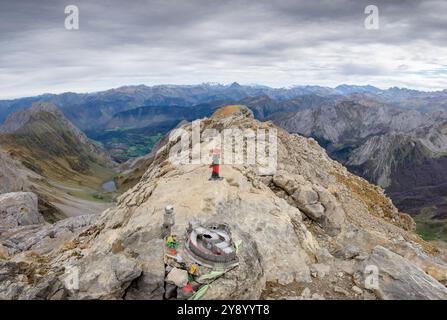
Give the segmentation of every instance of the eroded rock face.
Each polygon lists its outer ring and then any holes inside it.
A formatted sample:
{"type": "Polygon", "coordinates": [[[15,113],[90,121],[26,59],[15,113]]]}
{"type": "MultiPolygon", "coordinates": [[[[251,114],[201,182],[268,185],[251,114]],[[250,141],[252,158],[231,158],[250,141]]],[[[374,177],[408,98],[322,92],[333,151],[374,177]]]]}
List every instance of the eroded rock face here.
{"type": "Polygon", "coordinates": [[[205,222],[227,223],[231,227],[233,239],[243,241],[239,256],[239,267],[214,283],[208,297],[222,298],[226,297],[251,299],[258,298],[262,292],[265,281],[279,281],[286,284],[296,281],[310,281],[309,265],[313,257],[319,249],[317,244],[302,222],[299,210],[287,204],[285,200],[276,197],[266,185],[256,190],[244,175],[230,167],[226,168],[226,180],[217,182],[207,180],[209,169],[202,166],[192,166],[187,168],[176,169],[165,177],[160,177],[153,187],[147,186],[151,192],[150,196],[145,200],[146,189],[140,188],[141,195],[137,203],[131,194],[124,196],[118,208],[103,215],[100,220],[106,225],[90,248],[85,250],[83,258],[72,262],[82,270],[80,280],[80,289],[73,297],[106,298],[124,298],[128,299],[143,298],[161,299],[164,293],[163,286],[165,271],[162,252],[164,244],[160,237],[164,205],[172,200],[172,194],[176,194],[176,221],[174,232],[179,235],[183,235],[191,218],[195,217],[205,222]],[[121,279],[115,277],[116,270],[111,267],[110,257],[119,256],[123,264],[136,265],[141,270],[121,279]],[[99,276],[100,287],[92,287],[93,279],[99,276]],[[178,180],[180,175],[188,182],[188,188],[178,180]],[[108,288],[100,279],[106,279],[110,282],[108,288]]]}
{"type": "Polygon", "coordinates": [[[85,215],[66,219],[54,224],[43,223],[13,228],[0,232],[0,299],[66,299],[69,293],[65,280],[68,264],[64,266],[57,263],[51,266],[47,265],[49,253],[59,250],[63,252],[76,247],[77,243],[72,241],[78,236],[90,225],[96,221],[97,216],[91,215],[85,215]]]}
{"type": "Polygon", "coordinates": [[[33,173],[25,169],[18,161],[14,160],[6,153],[0,149],[0,193],[15,192],[23,190],[27,188],[29,184],[28,179],[28,175],[31,175],[33,173]]]}
{"type": "Polygon", "coordinates": [[[302,211],[307,217],[321,225],[326,231],[332,235],[334,235],[340,232],[344,221],[344,213],[339,203],[331,193],[325,188],[317,184],[313,185],[304,179],[304,177],[300,175],[295,176],[285,171],[281,171],[274,175],[272,181],[275,186],[285,191],[293,201],[294,205],[302,211]]]}
{"type": "Polygon", "coordinates": [[[0,194],[0,228],[7,229],[16,227],[43,223],[44,221],[43,217],[38,211],[38,201],[37,197],[34,193],[26,192],[16,192],[12,193],[0,194]]]}
{"type": "MultiPolygon", "coordinates": [[[[221,173],[224,179],[219,181],[210,181],[208,164],[175,165],[168,160],[170,151],[178,141],[167,141],[158,147],[146,164],[148,169],[138,184],[120,197],[116,207],[106,211],[88,227],[77,234],[68,246],[56,248],[37,259],[29,256],[27,248],[12,254],[8,261],[27,263],[20,268],[9,265],[5,274],[15,282],[0,288],[1,297],[12,298],[29,296],[34,288],[41,288],[39,296],[79,299],[159,299],[175,297],[175,284],[165,283],[167,272],[164,254],[165,243],[161,236],[164,207],[169,204],[174,206],[176,221],[172,232],[179,237],[184,236],[190,220],[196,218],[205,223],[226,223],[231,230],[232,239],[242,243],[238,253],[239,265],[215,281],[205,295],[206,299],[257,299],[262,298],[351,299],[412,299],[422,297],[436,300],[444,297],[445,261],[435,256],[435,249],[420,239],[412,230],[409,217],[403,218],[382,190],[351,174],[344,167],[330,159],[314,140],[287,133],[269,123],[263,123],[253,120],[251,113],[237,110],[237,105],[203,121],[201,130],[230,128],[277,129],[278,155],[276,172],[269,175],[259,173],[256,165],[221,165],[221,173]],[[384,283],[379,291],[365,286],[365,267],[372,264],[384,272],[378,280],[384,283]],[[64,284],[66,270],[75,268],[79,273],[79,287],[75,289],[64,286],[64,290],[58,290],[59,283],[64,284]],[[38,278],[33,285],[26,284],[21,276],[34,268],[47,270],[46,276],[38,278]],[[428,292],[431,285],[437,287],[435,292],[428,292]],[[398,276],[399,271],[407,274],[398,276]]],[[[181,128],[190,133],[192,125],[184,124],[181,128]]],[[[39,247],[38,241],[31,248],[39,247]]]]}
{"type": "Polygon", "coordinates": [[[378,246],[373,250],[371,255],[365,263],[367,265],[374,265],[378,267],[379,273],[379,281],[375,290],[378,296],[383,299],[432,299],[443,300],[447,299],[447,288],[437,281],[415,265],[405,258],[396,254],[385,248],[378,246]]]}
{"type": "Polygon", "coordinates": [[[10,256],[21,252],[30,251],[36,252],[40,254],[46,254],[56,249],[79,234],[83,229],[96,221],[97,217],[96,215],[84,215],[82,216],[74,217],[65,219],[54,224],[43,223],[30,225],[21,227],[11,228],[0,233],[0,243],[7,254],[10,256]]]}

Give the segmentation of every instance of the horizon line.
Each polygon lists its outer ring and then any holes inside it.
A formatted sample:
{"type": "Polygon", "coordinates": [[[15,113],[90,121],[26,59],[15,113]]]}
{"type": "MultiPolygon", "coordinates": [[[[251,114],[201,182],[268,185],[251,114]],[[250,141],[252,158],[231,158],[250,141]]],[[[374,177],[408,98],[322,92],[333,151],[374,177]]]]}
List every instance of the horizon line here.
{"type": "Polygon", "coordinates": [[[96,94],[118,89],[136,87],[145,87],[150,88],[167,86],[178,87],[194,87],[207,85],[210,86],[218,86],[229,87],[235,84],[239,85],[242,87],[262,87],[275,90],[290,90],[295,88],[318,87],[328,89],[337,90],[337,88],[341,86],[364,87],[372,87],[382,91],[386,91],[392,89],[396,89],[422,92],[425,93],[434,93],[447,91],[447,89],[422,90],[409,87],[391,86],[386,88],[368,84],[354,84],[342,83],[334,87],[315,84],[310,84],[302,85],[298,84],[286,86],[278,87],[257,83],[241,84],[236,81],[230,83],[208,82],[185,84],[164,83],[148,85],[143,83],[137,84],[126,84],[106,89],[91,91],[76,91],[46,92],[40,94],[10,97],[0,98],[0,101],[10,101],[29,98],[35,98],[50,95],[54,95],[54,96],[66,94],[72,94],[85,95],[96,94]]]}

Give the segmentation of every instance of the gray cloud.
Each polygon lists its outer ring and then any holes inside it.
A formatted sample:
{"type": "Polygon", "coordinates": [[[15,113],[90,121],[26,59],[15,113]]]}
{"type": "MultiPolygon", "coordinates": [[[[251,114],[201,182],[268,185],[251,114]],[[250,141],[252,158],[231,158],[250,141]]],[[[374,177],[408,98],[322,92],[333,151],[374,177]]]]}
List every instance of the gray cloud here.
{"type": "Polygon", "coordinates": [[[406,85],[412,87],[432,90],[447,88],[446,72],[435,72],[445,69],[447,53],[447,2],[440,0],[425,1],[409,0],[395,1],[331,0],[312,1],[286,0],[282,1],[252,0],[173,0],[95,1],[77,0],[55,1],[10,1],[2,0],[0,8],[0,98],[31,95],[47,92],[78,91],[94,91],[127,84],[139,84],[221,82],[260,83],[275,86],[288,86],[298,84],[317,84],[334,86],[340,83],[372,84],[382,87],[406,85]],[[68,31],[64,29],[64,7],[71,3],[80,8],[80,31],[68,31]],[[363,23],[365,18],[364,9],[368,4],[378,5],[380,12],[380,30],[365,30],[363,23]]]}

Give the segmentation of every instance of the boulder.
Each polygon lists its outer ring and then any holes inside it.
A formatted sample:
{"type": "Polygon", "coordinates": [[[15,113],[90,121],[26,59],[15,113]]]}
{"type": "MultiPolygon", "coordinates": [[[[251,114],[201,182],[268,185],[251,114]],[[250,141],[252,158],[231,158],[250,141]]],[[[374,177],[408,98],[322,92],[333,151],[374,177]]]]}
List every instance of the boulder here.
{"type": "Polygon", "coordinates": [[[172,284],[166,283],[165,288],[164,299],[168,299],[167,300],[176,298],[177,296],[177,286],[176,286],[172,284]]]}
{"type": "Polygon", "coordinates": [[[286,172],[278,172],[277,174],[273,176],[272,181],[275,186],[285,191],[288,195],[292,195],[296,190],[298,186],[294,178],[291,178],[290,174],[286,172]]]}
{"type": "Polygon", "coordinates": [[[377,246],[362,267],[372,266],[376,267],[379,273],[377,285],[373,289],[378,296],[382,299],[422,300],[447,300],[447,288],[426,273],[415,265],[405,258],[381,246],[377,246]]]}
{"type": "Polygon", "coordinates": [[[330,266],[325,264],[317,263],[318,264],[313,264],[310,269],[311,272],[314,277],[323,278],[330,273],[330,266]]]}
{"type": "Polygon", "coordinates": [[[185,270],[177,268],[174,267],[169,273],[166,278],[166,282],[174,285],[181,288],[185,287],[188,282],[188,272],[185,270]]]}
{"type": "Polygon", "coordinates": [[[313,220],[314,221],[320,221],[322,217],[323,217],[325,213],[325,209],[322,205],[321,203],[315,203],[313,204],[307,204],[302,206],[300,205],[298,206],[301,211],[306,214],[306,216],[313,220]]]}
{"type": "Polygon", "coordinates": [[[315,184],[314,189],[318,193],[318,197],[320,202],[324,208],[324,216],[318,220],[327,233],[332,236],[337,235],[341,230],[345,224],[345,213],[341,205],[334,195],[325,188],[315,184]]]}
{"type": "Polygon", "coordinates": [[[32,250],[41,254],[47,253],[59,247],[79,234],[87,227],[95,222],[97,218],[97,215],[84,215],[68,218],[60,221],[54,224],[37,224],[12,228],[0,233],[0,242],[9,254],[13,254],[28,250],[32,250]]]}
{"type": "Polygon", "coordinates": [[[44,223],[44,218],[38,211],[38,198],[34,193],[28,192],[13,192],[13,193],[0,194],[0,227],[7,228],[5,229],[35,224],[40,224],[44,223]]]}
{"type": "Polygon", "coordinates": [[[131,282],[140,277],[142,271],[134,259],[121,254],[110,254],[106,256],[99,255],[92,255],[82,261],[73,267],[79,269],[79,290],[73,293],[77,298],[84,299],[114,299],[123,297],[131,282]]]}
{"type": "Polygon", "coordinates": [[[305,181],[304,177],[300,175],[287,174],[286,172],[281,171],[273,177],[273,185],[281,189],[276,191],[277,195],[286,198],[281,191],[282,190],[291,196],[296,206],[309,218],[319,224],[331,235],[335,235],[339,233],[345,221],[345,214],[342,207],[333,194],[337,194],[335,187],[332,185],[327,189],[317,184],[313,185],[305,181]]]}
{"type": "Polygon", "coordinates": [[[319,199],[318,193],[314,191],[310,185],[302,185],[304,186],[299,186],[297,190],[293,193],[292,198],[297,202],[299,206],[302,206],[313,205],[317,203],[319,199]]]}

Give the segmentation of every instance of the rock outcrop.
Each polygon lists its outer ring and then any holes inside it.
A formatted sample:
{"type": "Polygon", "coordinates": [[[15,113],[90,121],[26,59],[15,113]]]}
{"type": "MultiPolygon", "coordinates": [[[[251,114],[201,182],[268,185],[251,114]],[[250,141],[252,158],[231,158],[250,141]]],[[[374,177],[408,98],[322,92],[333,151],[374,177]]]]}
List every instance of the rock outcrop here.
{"type": "Polygon", "coordinates": [[[38,176],[32,172],[21,165],[19,161],[12,159],[8,154],[4,152],[0,149],[0,194],[2,193],[15,192],[28,189],[30,184],[29,181],[29,176],[38,176]]]}
{"type": "Polygon", "coordinates": [[[82,232],[85,227],[89,226],[96,221],[98,215],[83,215],[65,219],[53,224],[44,223],[41,215],[39,218],[39,223],[32,224],[27,226],[11,228],[0,232],[0,243],[3,247],[4,251],[8,256],[12,256],[18,253],[30,251],[40,254],[45,254],[66,244],[67,241],[71,241],[77,235],[82,232]]]}
{"type": "Polygon", "coordinates": [[[0,194],[0,229],[8,229],[16,227],[43,223],[44,221],[42,216],[38,211],[38,200],[36,194],[29,192],[16,192],[14,193],[10,193],[0,194]]]}
{"type": "Polygon", "coordinates": [[[378,246],[373,251],[370,257],[365,261],[365,265],[373,265],[377,266],[380,275],[378,284],[375,290],[378,296],[383,299],[415,299],[419,300],[426,299],[446,300],[447,288],[426,273],[415,265],[405,258],[385,248],[378,246]]]}
{"type": "MultiPolygon", "coordinates": [[[[225,129],[251,130],[255,132],[276,132],[277,147],[268,146],[269,152],[276,150],[276,170],[269,172],[258,169],[266,163],[257,158],[253,164],[222,164],[221,169],[223,180],[208,180],[210,173],[207,162],[192,163],[186,155],[187,164],[172,162],[172,155],[177,153],[181,139],[197,133],[191,124],[183,124],[181,133],[163,141],[145,162],[147,169],[140,181],[120,197],[116,207],[107,210],[92,224],[77,234],[69,243],[48,252],[32,254],[28,247],[0,261],[0,298],[83,299],[145,299],[182,298],[182,287],[185,273],[181,271],[167,279],[173,268],[167,264],[166,242],[161,238],[164,209],[168,203],[174,207],[176,220],[171,232],[182,242],[190,220],[195,218],[205,223],[225,224],[230,228],[233,241],[241,244],[237,253],[239,264],[214,280],[203,298],[210,299],[395,299],[447,299],[446,284],[447,263],[437,256],[437,249],[422,240],[408,227],[410,218],[399,213],[381,189],[350,173],[340,164],[331,160],[315,140],[289,134],[268,122],[258,122],[252,118],[252,113],[241,105],[219,110],[210,118],[201,119],[200,128],[202,154],[207,154],[212,144],[206,133],[221,132],[225,129]],[[371,264],[378,270],[378,286],[372,287],[367,282],[371,264]],[[74,276],[76,285],[66,281],[74,276]]],[[[181,262],[186,260],[177,258],[176,267],[188,270],[181,262]]],[[[196,151],[197,145],[186,144],[196,151]]],[[[243,147],[244,155],[249,152],[247,147],[243,147]]]]}
{"type": "MultiPolygon", "coordinates": [[[[298,110],[287,110],[287,116],[281,113],[277,116],[268,118],[288,131],[315,138],[325,147],[331,157],[341,162],[353,173],[361,176],[369,181],[386,189],[387,194],[399,209],[412,215],[429,215],[435,221],[440,222],[447,216],[445,193],[445,186],[447,182],[447,158],[445,154],[447,147],[447,126],[446,113],[429,108],[430,112],[411,110],[407,104],[404,108],[397,108],[395,103],[384,103],[387,99],[384,95],[375,96],[359,94],[354,94],[340,100],[314,107],[302,108],[298,110]]],[[[420,226],[425,229],[430,227],[420,226]]],[[[434,221],[428,221],[427,225],[434,221]]],[[[396,90],[393,94],[398,94],[396,90]]]]}

